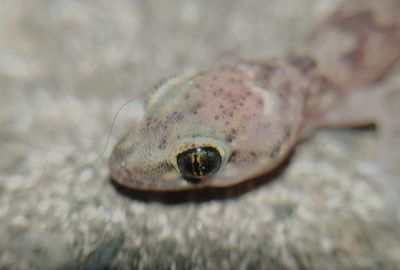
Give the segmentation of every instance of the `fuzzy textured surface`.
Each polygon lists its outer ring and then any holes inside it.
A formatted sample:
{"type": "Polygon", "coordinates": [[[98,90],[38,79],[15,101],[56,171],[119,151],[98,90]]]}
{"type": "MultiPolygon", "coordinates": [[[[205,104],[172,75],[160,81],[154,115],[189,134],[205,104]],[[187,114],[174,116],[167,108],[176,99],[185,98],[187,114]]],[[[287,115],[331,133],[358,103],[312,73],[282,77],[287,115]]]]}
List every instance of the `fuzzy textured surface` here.
{"type": "Polygon", "coordinates": [[[14,0],[2,2],[0,10],[0,214],[0,269],[301,269],[398,269],[400,265],[400,218],[388,221],[382,214],[382,196],[376,184],[380,179],[368,177],[376,157],[377,139],[373,130],[321,130],[300,144],[290,161],[280,174],[267,183],[241,195],[226,199],[168,204],[157,201],[144,201],[125,196],[111,184],[108,175],[108,158],[111,147],[127,129],[136,112],[130,105],[118,116],[108,148],[100,158],[84,167],[76,168],[96,158],[103,150],[113,117],[120,107],[128,101],[143,94],[157,80],[174,73],[207,67],[215,63],[240,59],[256,59],[278,56],[295,43],[335,7],[337,1],[296,0],[204,1],[181,0],[167,1],[80,1],[14,0]]]}

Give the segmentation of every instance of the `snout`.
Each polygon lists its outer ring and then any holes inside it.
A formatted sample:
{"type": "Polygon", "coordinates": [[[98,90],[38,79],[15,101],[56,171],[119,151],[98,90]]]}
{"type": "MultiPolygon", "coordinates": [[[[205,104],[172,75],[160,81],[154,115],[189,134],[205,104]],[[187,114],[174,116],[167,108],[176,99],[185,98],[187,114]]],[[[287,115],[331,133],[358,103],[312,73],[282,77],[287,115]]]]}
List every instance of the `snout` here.
{"type": "Polygon", "coordinates": [[[110,158],[110,177],[116,183],[125,187],[137,190],[160,191],[181,191],[181,190],[197,188],[199,184],[197,183],[183,178],[173,165],[167,163],[147,164],[148,165],[140,164],[136,164],[131,161],[125,161],[118,158],[114,151],[110,158]]]}

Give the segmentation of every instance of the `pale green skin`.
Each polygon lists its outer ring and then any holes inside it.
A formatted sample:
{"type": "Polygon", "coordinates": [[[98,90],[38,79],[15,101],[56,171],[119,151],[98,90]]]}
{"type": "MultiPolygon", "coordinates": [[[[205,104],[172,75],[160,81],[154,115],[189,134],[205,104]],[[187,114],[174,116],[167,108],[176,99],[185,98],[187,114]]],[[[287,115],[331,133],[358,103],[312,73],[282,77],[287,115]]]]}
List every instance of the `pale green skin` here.
{"type": "Polygon", "coordinates": [[[400,56],[400,0],[373,1],[356,0],[346,2],[302,44],[281,60],[256,63],[241,63],[215,67],[200,73],[170,78],[159,83],[149,93],[145,103],[144,116],[114,148],[110,161],[111,176],[118,184],[134,189],[160,191],[171,191],[211,187],[229,186],[267,173],[281,164],[304,134],[321,125],[362,124],[372,122],[377,123],[382,135],[382,167],[387,175],[399,175],[396,163],[400,165],[400,122],[392,119],[394,114],[400,115],[400,91],[352,91],[364,88],[381,79],[394,67],[400,56]],[[176,158],[179,153],[194,146],[212,146],[220,153],[223,163],[216,173],[195,183],[183,178],[176,164],[176,158]]]}

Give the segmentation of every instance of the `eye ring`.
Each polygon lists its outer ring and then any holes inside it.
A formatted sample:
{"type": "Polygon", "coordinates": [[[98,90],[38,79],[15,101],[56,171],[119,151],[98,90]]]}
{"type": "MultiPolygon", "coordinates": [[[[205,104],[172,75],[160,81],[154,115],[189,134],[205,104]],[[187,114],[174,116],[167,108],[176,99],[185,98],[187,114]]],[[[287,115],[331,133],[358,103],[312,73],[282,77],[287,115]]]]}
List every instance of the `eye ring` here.
{"type": "Polygon", "coordinates": [[[201,180],[210,176],[214,174],[218,171],[222,164],[223,160],[220,153],[216,148],[209,146],[200,146],[187,149],[181,152],[176,155],[176,161],[177,167],[182,175],[186,178],[193,179],[201,180]]]}

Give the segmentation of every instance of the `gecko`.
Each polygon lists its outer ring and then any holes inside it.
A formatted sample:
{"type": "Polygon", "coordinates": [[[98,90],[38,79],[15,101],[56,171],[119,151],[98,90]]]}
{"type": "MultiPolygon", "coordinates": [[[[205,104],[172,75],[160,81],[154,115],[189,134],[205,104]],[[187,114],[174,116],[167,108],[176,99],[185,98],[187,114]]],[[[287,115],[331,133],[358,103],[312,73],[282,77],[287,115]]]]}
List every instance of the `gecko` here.
{"type": "Polygon", "coordinates": [[[305,135],[324,125],[356,125],[373,122],[377,125],[381,142],[380,167],[387,178],[399,176],[400,154],[400,122],[397,118],[400,114],[400,94],[380,88],[369,88],[389,75],[400,59],[400,0],[353,0],[344,2],[306,38],[281,58],[259,61],[244,61],[216,66],[200,72],[174,76],[160,81],[148,93],[144,101],[144,114],[115,146],[109,161],[111,178],[118,184],[131,189],[149,191],[177,191],[198,189],[208,187],[227,187],[266,174],[281,164],[305,135]]]}

